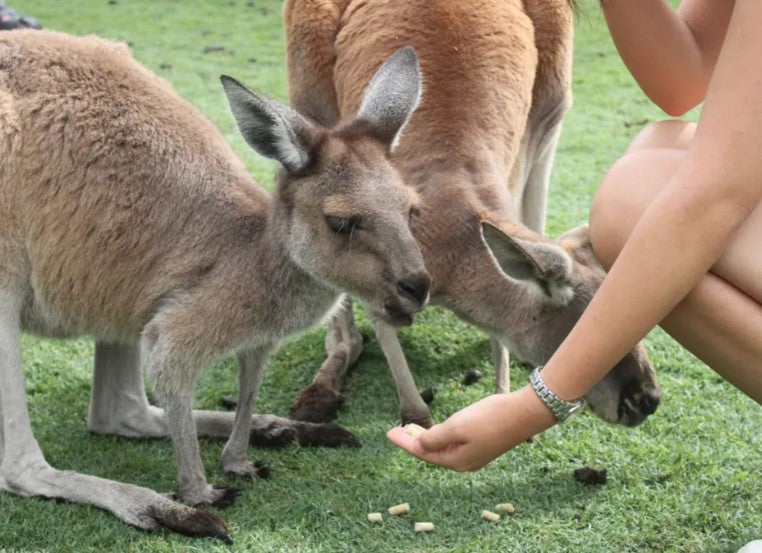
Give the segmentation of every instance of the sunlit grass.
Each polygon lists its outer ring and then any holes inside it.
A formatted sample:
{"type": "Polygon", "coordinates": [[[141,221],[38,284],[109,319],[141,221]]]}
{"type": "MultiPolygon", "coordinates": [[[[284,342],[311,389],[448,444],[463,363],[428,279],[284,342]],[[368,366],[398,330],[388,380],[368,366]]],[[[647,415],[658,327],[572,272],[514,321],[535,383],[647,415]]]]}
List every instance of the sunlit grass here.
{"type": "MultiPolygon", "coordinates": [[[[266,459],[274,470],[272,480],[247,483],[237,504],[221,513],[231,525],[237,551],[278,552],[603,552],[735,552],[743,543],[762,536],[762,410],[669,340],[663,332],[655,331],[647,343],[666,395],[660,410],[637,430],[608,426],[587,413],[519,447],[477,474],[458,474],[427,466],[397,451],[383,436],[397,420],[396,394],[380,348],[372,339],[346,387],[348,402],[338,422],[355,433],[365,446],[360,450],[252,449],[251,456],[266,459]],[[585,463],[608,468],[609,484],[594,489],[574,482],[571,471],[585,463]],[[364,515],[408,500],[413,514],[369,526],[364,515]],[[515,503],[518,512],[494,525],[481,521],[478,513],[506,500],[515,503]],[[438,526],[432,535],[413,534],[412,520],[430,520],[438,526]]],[[[225,72],[268,94],[286,99],[282,25],[278,1],[80,0],[76,2],[17,0],[12,5],[39,18],[45,26],[78,34],[94,33],[131,42],[135,57],[173,84],[179,93],[201,108],[223,131],[261,184],[270,188],[275,167],[253,156],[235,131],[217,80],[225,72]],[[222,51],[203,54],[205,46],[225,46],[222,51]]],[[[553,236],[585,220],[592,193],[605,172],[641,126],[664,116],[641,95],[624,69],[599,18],[596,5],[589,1],[577,25],[574,87],[576,104],[567,117],[555,168],[550,198],[549,231],[553,236]]],[[[87,340],[59,342],[24,337],[24,362],[34,430],[51,465],[143,485],[163,492],[176,489],[170,442],[91,436],[85,429],[91,374],[92,344],[87,340]]],[[[230,551],[218,541],[191,539],[165,532],[146,535],[91,507],[0,494],[0,551],[230,551]]],[[[440,419],[489,393],[494,386],[487,337],[444,311],[431,308],[400,336],[420,388],[435,387],[434,416],[440,419]],[[469,388],[461,384],[462,373],[475,366],[488,376],[469,388]]],[[[323,356],[323,329],[317,329],[287,343],[273,359],[257,410],[285,415],[294,397],[311,379],[323,356]]],[[[224,361],[203,375],[196,398],[198,407],[217,408],[220,396],[236,393],[233,363],[224,361]]],[[[203,440],[202,449],[208,476],[215,483],[228,482],[219,471],[220,442],[203,440]]],[[[527,382],[523,369],[513,369],[513,387],[527,382]]],[[[371,329],[360,313],[363,331],[371,329]]]]}

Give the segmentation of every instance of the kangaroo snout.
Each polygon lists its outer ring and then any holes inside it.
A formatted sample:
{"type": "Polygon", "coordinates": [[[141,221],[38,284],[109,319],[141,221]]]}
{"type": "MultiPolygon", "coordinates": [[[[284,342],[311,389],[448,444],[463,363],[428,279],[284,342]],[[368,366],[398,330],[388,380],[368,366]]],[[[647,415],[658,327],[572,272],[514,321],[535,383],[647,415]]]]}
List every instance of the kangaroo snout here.
{"type": "Polygon", "coordinates": [[[639,424],[656,411],[660,403],[662,396],[661,390],[657,387],[652,388],[648,387],[635,386],[626,388],[621,392],[618,408],[618,421],[625,426],[635,426],[639,424]]]}
{"type": "Polygon", "coordinates": [[[427,272],[423,271],[406,277],[398,281],[396,287],[398,295],[402,302],[412,303],[416,311],[422,309],[428,303],[429,294],[431,283],[431,279],[427,272]]]}
{"type": "Polygon", "coordinates": [[[424,270],[419,272],[411,273],[391,284],[391,296],[384,305],[383,312],[379,314],[383,320],[395,327],[409,326],[413,321],[413,315],[423,309],[428,303],[431,284],[431,279],[428,273],[424,270]]]}

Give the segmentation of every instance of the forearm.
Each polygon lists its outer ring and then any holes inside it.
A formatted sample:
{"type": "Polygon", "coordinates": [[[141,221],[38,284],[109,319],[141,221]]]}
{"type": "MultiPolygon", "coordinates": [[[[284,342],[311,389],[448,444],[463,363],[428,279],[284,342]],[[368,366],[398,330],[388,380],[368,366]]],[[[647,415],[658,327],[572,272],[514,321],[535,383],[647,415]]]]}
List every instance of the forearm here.
{"type": "Polygon", "coordinates": [[[715,44],[713,33],[702,33],[703,26],[692,30],[689,15],[672,9],[665,0],[603,0],[602,4],[606,20],[616,47],[627,67],[646,95],[663,110],[673,116],[679,115],[703,101],[720,44],[715,44]]]}

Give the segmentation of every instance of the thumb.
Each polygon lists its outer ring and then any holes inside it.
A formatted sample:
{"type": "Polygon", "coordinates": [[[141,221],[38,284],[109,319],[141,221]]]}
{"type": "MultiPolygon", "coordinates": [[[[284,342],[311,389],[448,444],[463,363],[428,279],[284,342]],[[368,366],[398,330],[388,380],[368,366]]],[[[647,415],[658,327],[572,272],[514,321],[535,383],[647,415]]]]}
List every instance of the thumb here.
{"type": "Polygon", "coordinates": [[[433,426],[418,437],[419,442],[423,449],[428,452],[433,452],[442,450],[452,445],[456,445],[465,441],[459,439],[451,425],[446,422],[433,426]]]}

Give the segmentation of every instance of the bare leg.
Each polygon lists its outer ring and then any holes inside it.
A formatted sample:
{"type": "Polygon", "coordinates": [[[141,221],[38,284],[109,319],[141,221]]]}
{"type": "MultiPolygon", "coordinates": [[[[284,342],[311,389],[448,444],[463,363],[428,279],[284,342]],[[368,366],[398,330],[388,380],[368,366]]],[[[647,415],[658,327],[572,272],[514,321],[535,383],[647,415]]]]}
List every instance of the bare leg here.
{"type": "Polygon", "coordinates": [[[149,489],[67,471],[57,471],[47,464],[32,433],[26,401],[21,363],[19,336],[19,315],[17,302],[12,298],[0,294],[0,401],[2,408],[0,419],[4,441],[4,449],[0,466],[0,489],[20,495],[64,499],[75,502],[91,504],[110,512],[126,523],[147,531],[165,527],[187,535],[216,537],[232,543],[224,522],[216,516],[176,503],[149,489]]]}
{"type": "Polygon", "coordinates": [[[327,357],[309,387],[303,390],[291,409],[290,414],[293,419],[314,422],[326,422],[334,419],[344,399],[340,391],[346,373],[357,361],[363,350],[363,339],[356,327],[354,319],[351,300],[347,299],[328,324],[325,344],[327,357]]]}
{"type": "MultiPolygon", "coordinates": [[[[709,273],[664,321],[662,326],[688,349],[758,402],[762,403],[762,367],[759,362],[762,357],[762,282],[762,257],[758,254],[762,229],[762,205],[754,211],[739,230],[726,251],[709,273]]],[[[604,267],[610,267],[646,207],[675,173],[692,138],[694,126],[681,122],[663,122],[649,127],[636,137],[626,154],[608,173],[595,198],[590,215],[593,246],[604,267]]]]}
{"type": "Polygon", "coordinates": [[[710,272],[669,315],[661,325],[669,334],[714,370],[762,406],[762,306],[742,291],[710,272]]]}
{"type": "Polygon", "coordinates": [[[510,389],[510,357],[508,349],[495,337],[491,337],[490,340],[492,360],[496,370],[496,383],[495,394],[508,393],[510,389]]]}
{"type": "Polygon", "coordinates": [[[238,354],[239,375],[239,396],[233,429],[222,453],[222,466],[225,473],[231,475],[239,477],[252,477],[258,472],[254,464],[248,460],[248,449],[251,426],[251,418],[268,357],[275,344],[260,348],[242,352],[238,354]]]}
{"type": "Polygon", "coordinates": [[[378,321],[373,321],[376,334],[393,375],[397,389],[400,405],[402,424],[415,423],[427,428],[434,424],[428,407],[420,396],[407,363],[395,329],[388,324],[378,321]]]}
{"type": "MultiPolygon", "coordinates": [[[[145,393],[137,346],[96,342],[94,380],[88,419],[88,430],[101,434],[111,434],[135,438],[162,438],[170,436],[164,409],[149,405],[145,393]]],[[[250,440],[251,445],[279,447],[297,443],[303,446],[316,446],[331,447],[360,445],[352,434],[335,425],[313,424],[267,414],[259,414],[252,417],[250,440]]],[[[193,414],[198,436],[228,438],[233,428],[235,413],[229,412],[194,410],[193,414]]]]}

